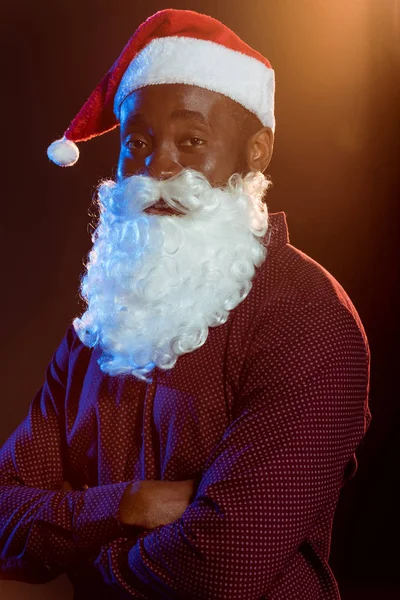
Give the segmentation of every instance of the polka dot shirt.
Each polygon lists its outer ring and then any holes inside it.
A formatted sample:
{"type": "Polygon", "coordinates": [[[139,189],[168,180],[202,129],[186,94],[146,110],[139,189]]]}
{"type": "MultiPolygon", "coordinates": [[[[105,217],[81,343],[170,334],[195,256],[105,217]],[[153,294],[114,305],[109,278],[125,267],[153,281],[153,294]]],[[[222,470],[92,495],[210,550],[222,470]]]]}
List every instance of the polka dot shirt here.
{"type": "Polygon", "coordinates": [[[268,257],[256,273],[250,295],[232,312],[226,324],[211,329],[204,346],[179,358],[172,371],[155,370],[149,384],[130,375],[112,377],[101,372],[97,363],[99,352],[82,346],[71,325],[47,368],[44,385],[32,400],[28,414],[0,451],[0,577],[43,583],[66,571],[75,588],[75,600],[91,597],[98,599],[161,598],[252,600],[337,600],[341,596],[328,562],[333,518],[340,490],[357,469],[356,451],[372,420],[368,404],[370,356],[366,334],[355,308],[342,287],[322,266],[290,244],[285,212],[270,214],[268,257]],[[194,478],[198,483],[195,498],[178,521],[149,530],[120,525],[117,515],[122,494],[131,480],[181,480],[194,478]],[[60,491],[64,480],[71,482],[74,491],[60,491]]]}

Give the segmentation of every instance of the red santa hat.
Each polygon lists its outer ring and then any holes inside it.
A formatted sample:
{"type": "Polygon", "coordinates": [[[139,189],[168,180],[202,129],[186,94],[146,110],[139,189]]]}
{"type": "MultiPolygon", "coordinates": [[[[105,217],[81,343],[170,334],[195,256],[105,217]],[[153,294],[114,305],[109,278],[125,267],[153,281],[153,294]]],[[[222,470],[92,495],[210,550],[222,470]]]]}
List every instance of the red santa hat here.
{"type": "Polygon", "coordinates": [[[48,149],[48,157],[59,166],[72,166],[79,159],[79,151],[75,142],[85,141],[114,129],[119,124],[120,108],[125,98],[135,90],[147,85],[181,83],[197,86],[221,93],[237,102],[256,115],[263,125],[275,130],[274,103],[274,72],[268,60],[244,42],[230,29],[214,18],[188,10],[167,9],[156,13],[145,21],[134,33],[116,61],[97,86],[68,127],[62,138],[52,143],[48,149]]]}

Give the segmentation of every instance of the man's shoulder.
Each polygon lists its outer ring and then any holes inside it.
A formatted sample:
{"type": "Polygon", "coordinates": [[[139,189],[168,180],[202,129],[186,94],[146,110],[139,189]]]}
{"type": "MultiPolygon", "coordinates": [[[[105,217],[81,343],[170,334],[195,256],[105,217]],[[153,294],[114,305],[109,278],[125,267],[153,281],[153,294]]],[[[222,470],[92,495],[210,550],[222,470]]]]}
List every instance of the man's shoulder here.
{"type": "Polygon", "coordinates": [[[85,346],[79,338],[72,323],[69,323],[64,334],[53,355],[53,364],[59,366],[60,369],[65,370],[70,370],[74,363],[81,362],[86,359],[87,363],[90,359],[92,349],[85,346]]]}
{"type": "Polygon", "coordinates": [[[259,290],[254,297],[263,293],[263,305],[257,304],[257,316],[254,320],[251,330],[251,340],[245,362],[253,372],[258,369],[264,379],[283,378],[289,386],[308,381],[334,362],[339,373],[346,374],[350,367],[357,369],[368,369],[370,357],[368,340],[359,315],[348,295],[339,282],[319,263],[289,243],[275,251],[264,273],[264,286],[259,279],[259,290]]]}
{"type": "Polygon", "coordinates": [[[295,331],[299,336],[304,329],[312,333],[336,330],[337,334],[358,338],[364,347],[364,351],[368,352],[368,342],[366,333],[357,310],[344,288],[332,274],[318,262],[288,242],[270,252],[254,284],[255,293],[253,297],[256,305],[257,327],[268,325],[267,329],[273,331],[277,327],[281,335],[292,335],[295,331]]]}
{"type": "Polygon", "coordinates": [[[289,243],[270,255],[271,260],[264,275],[271,280],[269,287],[269,293],[265,300],[268,305],[284,302],[295,308],[310,305],[337,305],[344,308],[356,317],[358,313],[348,294],[336,278],[322,265],[299,249],[289,243]]]}

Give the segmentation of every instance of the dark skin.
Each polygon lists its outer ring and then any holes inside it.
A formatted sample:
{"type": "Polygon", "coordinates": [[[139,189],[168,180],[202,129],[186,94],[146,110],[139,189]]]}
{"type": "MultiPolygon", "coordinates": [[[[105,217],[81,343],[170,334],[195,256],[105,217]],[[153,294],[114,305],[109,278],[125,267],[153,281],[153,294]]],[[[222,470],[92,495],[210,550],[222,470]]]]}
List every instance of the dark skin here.
{"type": "Polygon", "coordinates": [[[271,159],[273,147],[273,134],[271,129],[263,126],[257,117],[240,105],[224,95],[195,86],[180,84],[162,84],[147,86],[133,92],[122,102],[120,116],[120,151],[117,173],[117,179],[136,174],[144,174],[163,179],[176,175],[184,168],[192,168],[204,174],[213,186],[224,185],[232,174],[236,172],[244,174],[250,171],[265,171],[271,159]]]}
{"type": "MultiPolygon", "coordinates": [[[[182,84],[162,84],[147,86],[133,92],[122,102],[120,116],[120,151],[117,173],[118,180],[131,175],[143,174],[159,179],[165,179],[177,174],[184,168],[192,168],[204,174],[213,186],[225,185],[230,176],[236,172],[244,175],[250,172],[265,171],[271,159],[274,137],[271,129],[263,126],[256,116],[240,105],[224,95],[194,86],[182,84]]],[[[139,526],[149,529],[172,522],[180,517],[192,501],[196,491],[195,479],[181,481],[136,481],[127,486],[120,505],[119,516],[121,524],[139,526]]],[[[64,482],[62,490],[67,491],[73,490],[69,482],[64,482]]]]}

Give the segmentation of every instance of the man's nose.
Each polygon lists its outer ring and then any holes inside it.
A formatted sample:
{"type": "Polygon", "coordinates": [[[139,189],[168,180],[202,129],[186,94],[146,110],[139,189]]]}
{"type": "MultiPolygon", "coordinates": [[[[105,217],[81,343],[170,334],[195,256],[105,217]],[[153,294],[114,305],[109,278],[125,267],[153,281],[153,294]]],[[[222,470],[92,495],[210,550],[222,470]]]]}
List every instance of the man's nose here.
{"type": "Polygon", "coordinates": [[[183,168],[174,158],[168,148],[159,148],[146,158],[145,163],[145,169],[147,174],[152,177],[161,180],[167,179],[180,173],[183,168]]]}

